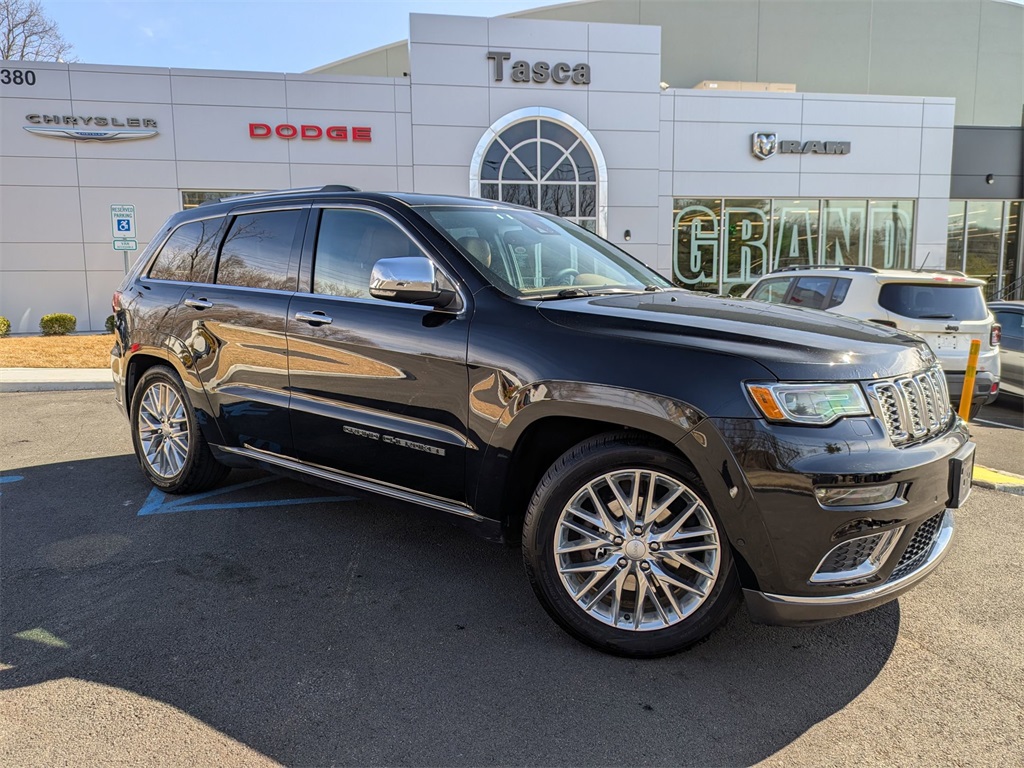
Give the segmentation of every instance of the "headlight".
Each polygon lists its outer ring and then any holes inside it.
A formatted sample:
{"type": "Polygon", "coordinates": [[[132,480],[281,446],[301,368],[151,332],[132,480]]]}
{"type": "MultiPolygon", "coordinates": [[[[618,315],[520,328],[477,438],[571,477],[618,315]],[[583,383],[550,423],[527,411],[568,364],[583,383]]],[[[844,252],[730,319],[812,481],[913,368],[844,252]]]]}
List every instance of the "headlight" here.
{"type": "Polygon", "coordinates": [[[856,383],[808,384],[777,383],[773,384],[747,384],[748,390],[761,412],[770,420],[806,424],[827,425],[844,416],[867,415],[871,413],[860,386],[856,383]]]}

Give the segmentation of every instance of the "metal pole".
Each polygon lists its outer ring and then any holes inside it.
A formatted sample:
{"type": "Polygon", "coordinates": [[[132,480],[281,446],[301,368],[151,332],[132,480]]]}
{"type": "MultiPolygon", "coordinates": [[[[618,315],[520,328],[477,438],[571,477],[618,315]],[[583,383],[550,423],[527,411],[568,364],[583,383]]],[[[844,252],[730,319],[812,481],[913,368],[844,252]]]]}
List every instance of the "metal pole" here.
{"type": "Polygon", "coordinates": [[[977,369],[977,361],[979,356],[981,343],[980,339],[973,339],[971,342],[961,398],[958,412],[961,419],[968,422],[972,403],[972,399],[976,377],[977,369]]]}

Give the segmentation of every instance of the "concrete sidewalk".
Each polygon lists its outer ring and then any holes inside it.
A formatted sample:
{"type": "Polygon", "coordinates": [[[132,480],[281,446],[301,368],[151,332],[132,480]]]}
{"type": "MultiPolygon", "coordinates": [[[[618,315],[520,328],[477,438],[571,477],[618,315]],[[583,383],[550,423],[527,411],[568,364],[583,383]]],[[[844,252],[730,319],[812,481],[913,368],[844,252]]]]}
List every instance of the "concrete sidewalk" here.
{"type": "Polygon", "coordinates": [[[25,392],[108,389],[113,387],[112,376],[110,368],[79,369],[34,368],[0,368],[0,392],[25,392]]]}

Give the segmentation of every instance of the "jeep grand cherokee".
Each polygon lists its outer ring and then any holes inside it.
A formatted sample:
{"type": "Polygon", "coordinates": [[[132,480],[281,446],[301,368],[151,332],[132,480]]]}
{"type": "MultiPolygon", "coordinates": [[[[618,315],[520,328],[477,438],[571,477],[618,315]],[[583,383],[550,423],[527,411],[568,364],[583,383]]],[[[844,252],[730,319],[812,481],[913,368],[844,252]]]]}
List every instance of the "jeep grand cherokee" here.
{"type": "Polygon", "coordinates": [[[140,467],[154,485],[170,493],[195,493],[221,481],[230,467],[254,466],[415,503],[495,539],[521,545],[530,582],[545,609],[568,633],[593,646],[622,655],[655,656],[686,648],[719,626],[741,594],[754,620],[782,624],[819,623],[892,601],[928,574],[949,549],[955,509],[969,493],[974,445],[950,407],[944,379],[928,346],[901,331],[809,310],[700,295],[675,288],[659,274],[588,231],[553,216],[491,201],[423,195],[346,192],[330,188],[239,197],[174,214],[115,293],[116,339],[111,361],[117,400],[126,411],[140,467]]]}

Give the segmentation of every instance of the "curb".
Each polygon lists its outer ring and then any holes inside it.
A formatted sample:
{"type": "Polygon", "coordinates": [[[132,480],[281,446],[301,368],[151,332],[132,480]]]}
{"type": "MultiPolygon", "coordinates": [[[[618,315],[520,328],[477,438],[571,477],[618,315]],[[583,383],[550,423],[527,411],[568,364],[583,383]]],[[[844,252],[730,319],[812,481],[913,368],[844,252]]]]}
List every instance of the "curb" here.
{"type": "Polygon", "coordinates": [[[79,381],[0,381],[0,393],[63,391],[79,391],[113,389],[113,382],[79,381]]]}
{"type": "Polygon", "coordinates": [[[973,473],[973,485],[977,487],[995,490],[1016,495],[1024,496],[1024,476],[988,468],[976,464],[973,473]]]}
{"type": "Polygon", "coordinates": [[[103,368],[90,369],[8,368],[0,368],[0,393],[93,390],[113,389],[113,382],[110,370],[103,368]]]}

